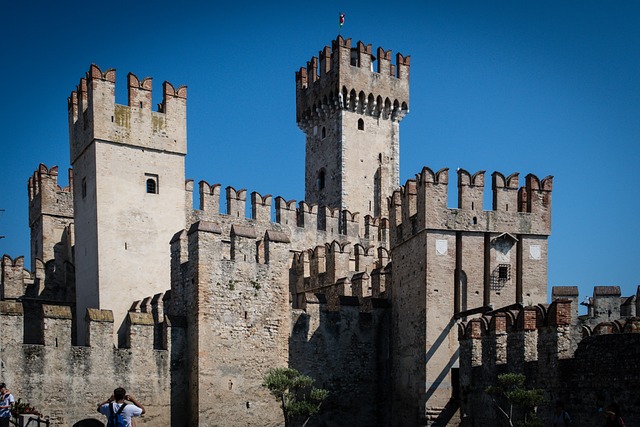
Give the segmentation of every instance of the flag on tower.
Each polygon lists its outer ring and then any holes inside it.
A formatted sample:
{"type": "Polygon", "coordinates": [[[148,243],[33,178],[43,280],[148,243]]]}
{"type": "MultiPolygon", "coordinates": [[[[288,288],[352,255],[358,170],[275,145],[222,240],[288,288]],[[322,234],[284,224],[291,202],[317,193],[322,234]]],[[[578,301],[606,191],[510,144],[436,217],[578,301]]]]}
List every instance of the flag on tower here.
{"type": "Polygon", "coordinates": [[[344,23],[345,17],[344,13],[340,12],[339,15],[339,26],[341,29],[344,23]]]}

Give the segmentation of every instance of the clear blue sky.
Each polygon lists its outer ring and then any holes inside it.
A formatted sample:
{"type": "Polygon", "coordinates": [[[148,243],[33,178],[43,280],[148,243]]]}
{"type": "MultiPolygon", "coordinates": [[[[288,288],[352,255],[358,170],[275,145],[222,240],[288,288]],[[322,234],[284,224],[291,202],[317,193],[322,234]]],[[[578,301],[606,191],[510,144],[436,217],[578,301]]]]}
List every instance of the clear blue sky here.
{"type": "Polygon", "coordinates": [[[187,177],[300,201],[304,196],[304,136],[295,123],[295,71],[338,35],[338,12],[347,14],[342,36],[411,56],[411,111],[401,124],[401,184],[424,167],[481,170],[520,174],[554,175],[552,235],[550,239],[549,285],[579,285],[582,298],[591,294],[593,285],[620,285],[624,296],[634,294],[639,283],[640,197],[637,177],[640,161],[640,1],[414,1],[393,3],[385,1],[262,2],[175,2],[34,1],[4,2],[0,25],[3,95],[0,111],[2,133],[0,219],[0,253],[29,256],[26,181],[40,163],[60,166],[63,185],[69,164],[66,98],[92,63],[117,70],[118,103],[126,103],[126,73],[154,77],[155,100],[159,103],[162,81],[189,85],[187,177]]]}

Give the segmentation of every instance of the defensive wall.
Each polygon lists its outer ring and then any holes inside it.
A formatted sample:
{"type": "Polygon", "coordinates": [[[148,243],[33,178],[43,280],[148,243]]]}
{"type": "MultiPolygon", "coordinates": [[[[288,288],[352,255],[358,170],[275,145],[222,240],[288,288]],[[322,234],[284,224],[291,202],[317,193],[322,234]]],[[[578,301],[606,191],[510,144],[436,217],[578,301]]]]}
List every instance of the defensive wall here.
{"type": "MultiPolygon", "coordinates": [[[[331,393],[320,423],[409,426],[442,420],[441,412],[451,399],[455,380],[449,373],[459,364],[458,342],[452,332],[458,315],[467,309],[546,302],[547,238],[550,232],[552,179],[528,175],[520,188],[517,175],[492,174],[493,209],[484,211],[484,170],[474,174],[458,169],[458,208],[448,208],[448,171],[425,168],[397,191],[384,194],[385,206],[358,212],[290,200],[226,186],[224,213],[221,185],[184,180],[183,157],[186,153],[186,88],[163,84],[163,100],[157,111],[151,111],[151,79],[128,74],[128,105],[115,104],[115,71],[92,66],[69,99],[70,158],[74,168],[67,189],[57,185],[58,168],[40,165],[29,182],[29,220],[32,231],[32,273],[24,269],[24,258],[3,257],[0,290],[5,308],[0,319],[13,327],[1,343],[2,374],[18,397],[25,396],[58,425],[72,425],[93,415],[95,403],[107,397],[117,382],[136,394],[150,412],[139,424],[156,425],[161,416],[173,425],[241,427],[280,423],[280,409],[261,383],[270,367],[290,365],[313,377],[331,393]],[[108,257],[118,270],[105,286],[118,295],[135,286],[122,327],[114,318],[119,308],[83,309],[76,294],[76,275],[80,286],[97,286],[97,257],[79,259],[78,252],[97,254],[99,245],[108,245],[108,257]],[[174,221],[150,233],[138,219],[152,212],[171,212],[174,221]],[[46,394],[61,384],[73,392],[69,398],[46,394]],[[134,237],[156,255],[127,246],[134,237]],[[154,176],[163,189],[158,194],[145,187],[154,176]],[[87,329],[82,347],[73,344],[77,331],[87,329]],[[124,339],[114,348],[110,334],[119,329],[124,339]],[[76,244],[80,222],[84,228],[83,243],[76,244]],[[125,194],[112,191],[128,182],[125,194]],[[98,228],[109,231],[88,240],[98,228]],[[167,280],[158,271],[170,269],[167,280]],[[97,201],[98,190],[108,198],[97,201]],[[163,241],[150,243],[150,234],[163,241]],[[31,358],[35,348],[43,354],[31,358]]],[[[369,45],[340,37],[296,74],[297,123],[308,135],[320,121],[332,122],[337,112],[355,122],[347,125],[365,143],[375,136],[381,145],[370,157],[343,158],[352,175],[342,177],[357,187],[361,175],[391,182],[398,171],[398,123],[409,109],[409,57],[398,54],[393,65],[390,51],[379,48],[375,58],[369,45]],[[386,128],[372,129],[372,123],[384,122],[386,128]]],[[[611,312],[595,300],[593,312],[611,312]]],[[[327,137],[348,131],[335,129],[327,137]]]]}
{"type": "Polygon", "coordinates": [[[88,309],[87,313],[88,341],[86,346],[79,347],[71,345],[72,327],[72,312],[70,306],[41,305],[41,323],[37,325],[26,325],[23,309],[23,303],[15,301],[0,301],[0,341],[1,377],[10,387],[15,397],[29,402],[50,419],[53,426],[71,426],[92,419],[104,420],[96,411],[96,405],[110,396],[116,384],[120,384],[138,397],[146,409],[144,422],[149,425],[159,425],[170,419],[179,420],[184,417],[184,394],[171,392],[172,387],[183,388],[184,376],[179,373],[183,368],[179,355],[184,347],[184,328],[176,327],[166,318],[158,325],[152,313],[129,313],[127,324],[127,346],[122,348],[114,348],[112,336],[114,326],[112,313],[107,310],[88,309]],[[24,338],[26,327],[35,328],[39,333],[39,342],[26,344],[24,338]],[[154,327],[163,328],[163,341],[158,343],[154,338],[154,327]]]}
{"type": "Polygon", "coordinates": [[[593,297],[588,299],[589,304],[612,308],[595,315],[578,316],[578,293],[576,287],[553,287],[553,303],[515,308],[509,307],[487,313],[481,317],[465,321],[459,324],[460,361],[461,413],[466,426],[498,425],[499,414],[489,396],[485,391],[488,386],[497,384],[497,376],[502,373],[523,373],[527,378],[527,387],[543,389],[547,403],[537,409],[542,419],[551,420],[556,400],[562,400],[577,426],[600,426],[605,422],[598,410],[615,401],[621,406],[626,425],[637,425],[640,421],[639,403],[636,391],[640,378],[640,318],[635,316],[639,308],[637,304],[640,288],[635,296],[621,299],[619,287],[595,287],[593,297]],[[625,308],[627,316],[620,316],[621,305],[625,308]]]}
{"type": "Polygon", "coordinates": [[[289,340],[289,365],[313,377],[317,385],[328,389],[330,394],[323,406],[321,416],[312,418],[309,426],[330,425],[388,425],[390,413],[389,408],[390,396],[389,380],[391,360],[389,356],[390,316],[388,300],[355,294],[351,296],[338,295],[334,293],[320,294],[306,293],[305,298],[305,309],[293,309],[292,314],[292,331],[289,340]]]}
{"type": "MultiPolygon", "coordinates": [[[[95,369],[116,369],[117,364],[123,364],[123,372],[131,373],[137,365],[127,358],[116,358],[103,367],[102,359],[94,361],[84,348],[98,346],[120,354],[134,347],[147,368],[154,357],[166,360],[171,373],[159,378],[172,394],[157,395],[150,404],[173,409],[158,416],[172,416],[172,425],[205,425],[216,420],[229,420],[226,425],[262,425],[272,417],[274,425],[280,420],[276,401],[261,386],[263,376],[270,367],[292,364],[327,385],[332,392],[359,404],[358,416],[369,413],[373,407],[357,398],[368,393],[374,396],[385,387],[371,389],[373,376],[385,377],[384,371],[376,371],[387,346],[380,334],[387,330],[385,301],[366,299],[371,294],[367,269],[371,267],[372,260],[364,261],[357,257],[352,245],[334,243],[325,248],[342,260],[314,267],[330,274],[336,285],[319,286],[333,299],[327,310],[318,305],[306,315],[294,314],[296,326],[292,326],[289,287],[294,259],[303,255],[291,251],[290,234],[270,228],[262,230],[253,219],[230,215],[235,221],[223,222],[196,221],[189,229],[176,233],[171,241],[171,291],[132,302],[128,322],[135,324],[137,312],[143,314],[148,346],[138,345],[135,337],[129,337],[121,349],[114,349],[106,331],[102,340],[95,341],[93,317],[88,317],[87,344],[71,355],[57,353],[57,358],[95,369]],[[324,363],[359,366],[369,360],[361,370],[359,385],[350,385],[350,380],[322,368],[324,363]],[[170,353],[163,345],[171,336],[172,327],[183,331],[182,341],[174,344],[170,353]],[[293,342],[315,342],[327,334],[326,343],[311,351],[314,346],[293,346],[293,342]],[[372,320],[371,309],[359,309],[359,298],[363,299],[363,306],[376,306],[376,321],[372,320]],[[304,317],[314,324],[301,329],[299,317],[304,317]],[[337,303],[340,294],[347,297],[347,303],[337,303]],[[304,368],[312,357],[317,363],[304,368]],[[345,283],[354,285],[344,291],[345,283]]],[[[3,359],[9,367],[21,363],[20,349],[33,345],[48,346],[55,340],[41,339],[42,329],[24,323],[18,332],[9,334],[17,340],[14,348],[2,345],[3,359]],[[25,334],[28,329],[35,338],[27,339],[25,334]]],[[[43,413],[57,412],[58,408],[33,390],[35,386],[31,375],[4,376],[18,395],[27,396],[43,413]]],[[[31,274],[24,269],[23,259],[3,258],[3,283],[9,290],[31,280],[31,274]]],[[[95,401],[80,393],[64,403],[79,407],[90,406],[88,414],[70,414],[79,418],[54,418],[54,425],[71,425],[92,412],[95,401]]],[[[63,372],[76,390],[94,389],[92,376],[68,370],[63,372]]],[[[122,383],[134,393],[146,398],[142,374],[122,383]]],[[[47,320],[47,304],[34,305],[32,300],[29,311],[43,310],[39,318],[47,320]]],[[[72,318],[70,306],[59,306],[67,311],[68,340],[72,339],[72,318]]],[[[112,379],[102,390],[122,381],[121,377],[109,375],[112,379]]],[[[22,298],[14,303],[24,311],[26,301],[22,298]]],[[[303,293],[300,300],[308,309],[307,294],[303,293]]],[[[333,410],[328,416],[339,418],[341,414],[333,410]]],[[[38,368],[29,366],[23,371],[29,373],[38,368]]],[[[113,319],[111,315],[109,332],[113,330],[113,319]]],[[[143,419],[151,424],[155,416],[143,419]]],[[[145,375],[158,376],[145,370],[145,375]]],[[[21,287],[13,293],[21,294],[21,287]]]]}
{"type": "Polygon", "coordinates": [[[187,317],[190,390],[190,407],[191,425],[208,420],[226,419],[226,424],[239,426],[277,424],[280,415],[275,400],[261,387],[263,375],[272,367],[289,365],[298,368],[328,388],[341,402],[326,415],[337,419],[345,415],[341,410],[346,400],[352,402],[357,410],[352,412],[355,420],[361,415],[372,416],[370,402],[360,400],[363,395],[377,394],[378,389],[370,380],[379,374],[384,379],[384,371],[377,373],[379,358],[386,347],[379,334],[388,327],[384,313],[385,301],[371,300],[366,271],[358,272],[355,268],[365,268],[365,262],[355,262],[355,253],[348,242],[340,246],[337,242],[316,248],[333,254],[314,266],[328,276],[317,289],[318,295],[295,288],[295,272],[299,269],[304,277],[304,268],[295,265],[297,261],[310,251],[299,253],[293,250],[288,226],[284,231],[262,228],[252,219],[231,215],[235,223],[198,220],[187,230],[177,233],[171,241],[172,275],[172,288],[167,305],[174,314],[187,317]],[[341,370],[335,372],[326,366],[357,366],[352,373],[361,379],[352,383],[351,374],[345,379],[341,370]],[[303,309],[290,311],[293,297],[303,309]],[[345,288],[345,283],[355,283],[354,287],[345,288]],[[361,304],[370,309],[358,309],[361,304]]]}
{"type": "MultiPolygon", "coordinates": [[[[188,413],[204,419],[230,418],[246,421],[265,409],[274,403],[260,387],[262,374],[271,366],[291,364],[336,389],[354,409],[354,416],[376,419],[388,413],[383,403],[371,405],[371,401],[384,402],[393,369],[404,369],[398,354],[388,353],[391,328],[402,326],[391,321],[389,299],[393,294],[391,249],[404,246],[413,252],[411,269],[400,262],[398,283],[429,255],[416,238],[425,229],[441,229],[465,239],[477,231],[498,235],[510,231],[524,242],[522,231],[541,234],[549,232],[550,178],[542,186],[534,175],[528,175],[525,187],[517,188],[517,173],[506,179],[498,172],[493,174],[494,211],[482,210],[483,172],[471,176],[463,170],[458,172],[459,208],[447,208],[447,169],[434,173],[426,167],[416,180],[410,180],[391,198],[389,219],[366,216],[361,227],[358,214],[277,197],[273,207],[273,197],[253,192],[247,201],[247,190],[226,187],[226,209],[221,213],[221,185],[199,182],[198,207],[194,209],[193,181],[185,181],[186,222],[193,226],[176,234],[171,241],[171,291],[132,302],[132,311],[159,311],[152,332],[156,343],[163,341],[163,315],[173,315],[186,330],[187,351],[184,363],[190,370],[171,387],[189,396],[188,413]],[[344,379],[321,367],[355,364],[360,364],[357,385],[346,387],[344,379]],[[270,356],[255,359],[256,349],[270,356]],[[211,395],[225,405],[212,405],[211,395]],[[251,366],[252,375],[246,375],[244,366],[251,366]],[[371,395],[365,403],[357,395],[371,395]]],[[[25,271],[22,260],[3,259],[3,288],[16,298],[43,273],[25,271]]],[[[455,303],[465,307],[483,303],[484,294],[469,286],[467,297],[442,287],[442,298],[429,300],[439,308],[427,312],[441,318],[441,309],[448,306],[453,314],[455,303]]],[[[395,291],[397,310],[416,313],[414,296],[395,291]]],[[[21,299],[37,325],[41,320],[41,303],[28,305],[21,299]]],[[[38,343],[40,331],[23,327],[27,343],[38,343]]],[[[456,272],[456,262],[470,258],[466,251],[452,257],[451,278],[456,272]]],[[[504,296],[514,303],[517,296],[513,289],[504,296]]],[[[52,170],[42,164],[37,172],[42,176],[52,170]]],[[[345,416],[338,411],[326,414],[328,418],[345,416]]],[[[474,252],[474,247],[465,241],[464,250],[474,252]]],[[[450,315],[446,317],[446,331],[451,330],[450,315]]],[[[415,408],[415,399],[409,397],[406,404],[415,408]]],[[[56,185],[45,191],[61,192],[56,185]]],[[[449,247],[451,252],[458,246],[453,240],[449,247]]],[[[425,276],[414,285],[430,281],[425,276]]],[[[425,351],[435,360],[425,344],[425,351]]]]}
{"type": "Polygon", "coordinates": [[[519,187],[518,173],[505,178],[499,171],[492,174],[492,210],[485,210],[483,205],[485,185],[484,170],[472,175],[464,169],[457,170],[457,208],[448,207],[448,168],[437,172],[425,167],[416,177],[394,192],[389,202],[389,231],[392,285],[390,291],[392,318],[392,369],[393,405],[392,426],[449,423],[448,414],[455,409],[456,377],[459,355],[455,326],[458,313],[473,309],[490,310],[490,306],[499,307],[524,302],[539,304],[547,301],[547,272],[548,250],[547,239],[551,229],[550,213],[551,209],[552,176],[539,180],[534,174],[527,175],[524,186],[519,187]]]}

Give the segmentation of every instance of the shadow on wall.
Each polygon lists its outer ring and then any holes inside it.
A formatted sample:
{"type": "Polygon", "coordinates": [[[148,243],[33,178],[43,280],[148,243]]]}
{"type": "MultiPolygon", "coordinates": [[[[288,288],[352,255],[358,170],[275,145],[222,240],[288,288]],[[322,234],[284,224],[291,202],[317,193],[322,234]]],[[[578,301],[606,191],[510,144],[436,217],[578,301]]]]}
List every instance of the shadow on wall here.
{"type": "MultiPolygon", "coordinates": [[[[441,387],[449,374],[451,374],[450,383],[447,387],[451,387],[451,397],[444,408],[438,416],[434,425],[447,425],[455,413],[459,408],[459,399],[457,386],[458,380],[457,369],[454,375],[454,368],[458,362],[459,354],[459,349],[456,350],[449,359],[445,366],[441,370],[434,381],[430,384],[425,394],[425,401],[428,402],[435,392],[441,387]]],[[[456,324],[456,319],[452,317],[445,328],[441,332],[439,336],[425,354],[425,366],[428,366],[430,361],[437,351],[443,344],[446,338],[448,337],[451,330],[456,324]]]]}
{"type": "Polygon", "coordinates": [[[336,305],[327,304],[325,295],[315,294],[315,302],[307,301],[307,310],[298,312],[298,317],[294,320],[289,343],[289,366],[315,379],[317,386],[328,389],[330,394],[320,413],[309,421],[309,426],[330,425],[389,425],[384,421],[388,413],[388,397],[386,393],[389,389],[388,344],[388,309],[374,307],[368,312],[361,311],[361,306],[357,297],[337,296],[336,305]]]}

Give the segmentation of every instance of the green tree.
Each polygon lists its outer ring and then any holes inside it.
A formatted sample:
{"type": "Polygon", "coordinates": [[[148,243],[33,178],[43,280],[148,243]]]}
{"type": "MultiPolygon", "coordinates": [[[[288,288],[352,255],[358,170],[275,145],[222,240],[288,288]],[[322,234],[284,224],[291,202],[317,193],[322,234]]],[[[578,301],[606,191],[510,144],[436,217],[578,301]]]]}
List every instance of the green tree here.
{"type": "Polygon", "coordinates": [[[263,386],[267,388],[281,404],[286,427],[292,426],[294,422],[299,423],[304,427],[312,416],[318,412],[322,403],[328,395],[328,390],[317,388],[313,386],[314,380],[310,377],[302,374],[297,370],[289,368],[273,368],[268,371],[264,378],[263,386]]]}
{"type": "Polygon", "coordinates": [[[508,422],[510,427],[543,427],[543,421],[536,415],[535,411],[536,407],[544,403],[545,399],[543,395],[543,390],[539,389],[529,389],[525,388],[526,377],[522,374],[508,373],[498,375],[498,385],[488,387],[486,391],[492,399],[500,414],[505,417],[508,422]],[[515,419],[514,411],[521,414],[520,420],[515,419]]]}

